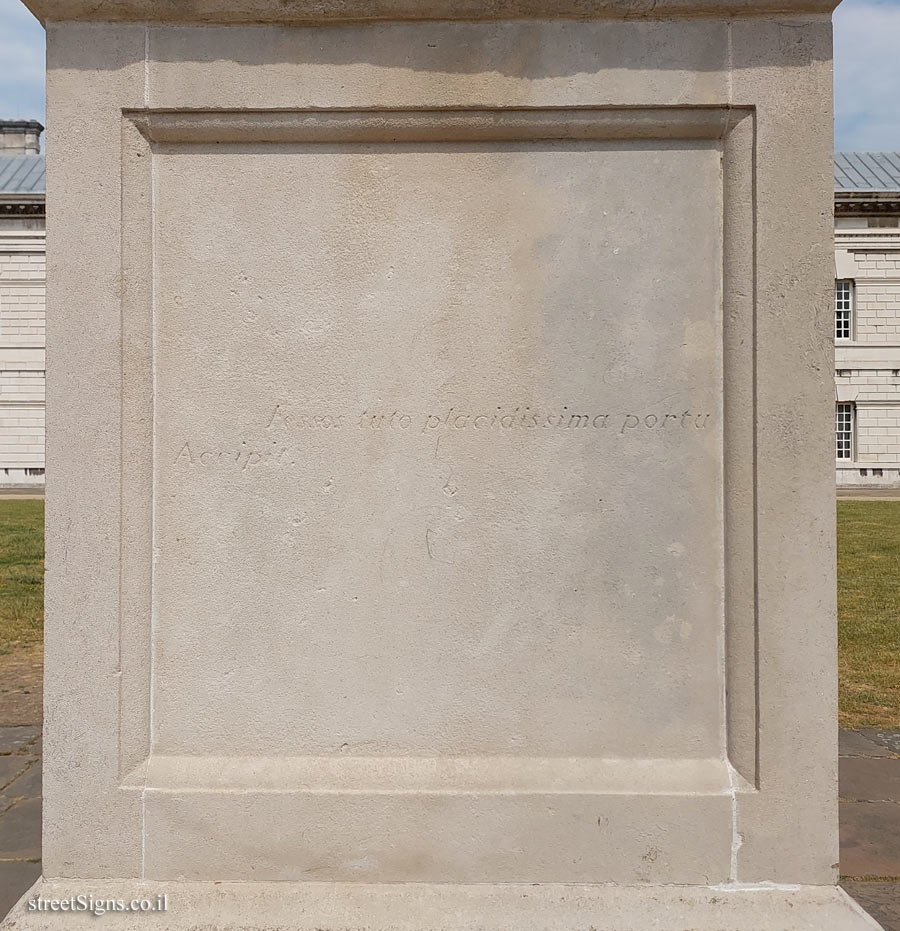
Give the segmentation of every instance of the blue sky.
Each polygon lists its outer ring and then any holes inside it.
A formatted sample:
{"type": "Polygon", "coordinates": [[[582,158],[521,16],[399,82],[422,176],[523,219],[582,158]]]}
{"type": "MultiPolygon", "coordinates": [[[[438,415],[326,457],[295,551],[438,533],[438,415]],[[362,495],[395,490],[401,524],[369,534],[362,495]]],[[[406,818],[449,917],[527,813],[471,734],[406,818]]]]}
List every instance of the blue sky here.
{"type": "Polygon", "coordinates": [[[0,119],[37,119],[44,123],[44,33],[41,26],[19,0],[0,0],[0,119]]]}
{"type": "Polygon", "coordinates": [[[900,24],[900,0],[844,0],[834,13],[835,75],[835,147],[841,151],[900,151],[900,24]]]}
{"type": "MultiPolygon", "coordinates": [[[[900,0],[844,0],[835,13],[835,145],[838,150],[900,151],[900,0]]],[[[44,121],[44,72],[43,30],[19,0],[0,0],[0,118],[35,118],[44,121]]]]}

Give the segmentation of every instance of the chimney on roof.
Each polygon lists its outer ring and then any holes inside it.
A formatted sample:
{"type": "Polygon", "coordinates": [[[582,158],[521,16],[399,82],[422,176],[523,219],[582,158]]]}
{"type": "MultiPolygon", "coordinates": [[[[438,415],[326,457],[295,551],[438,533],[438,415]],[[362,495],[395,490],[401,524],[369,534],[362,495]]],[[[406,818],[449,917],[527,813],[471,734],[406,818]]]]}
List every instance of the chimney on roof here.
{"type": "Polygon", "coordinates": [[[36,155],[40,153],[40,136],[44,129],[43,125],[34,120],[0,120],[0,154],[7,155],[36,155]]]}

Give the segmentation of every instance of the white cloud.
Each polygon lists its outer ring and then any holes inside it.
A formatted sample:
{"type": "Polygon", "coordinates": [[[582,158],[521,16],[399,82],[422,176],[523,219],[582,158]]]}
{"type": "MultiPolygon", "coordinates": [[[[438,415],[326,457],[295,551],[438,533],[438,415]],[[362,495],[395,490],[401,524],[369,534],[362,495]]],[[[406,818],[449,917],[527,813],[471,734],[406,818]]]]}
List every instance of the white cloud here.
{"type": "Polygon", "coordinates": [[[841,151],[900,151],[900,60],[897,49],[900,38],[900,0],[844,0],[834,14],[835,72],[835,148],[841,151]]]}
{"type": "Polygon", "coordinates": [[[20,0],[0,0],[0,119],[37,119],[44,122],[44,30],[20,0]]]}

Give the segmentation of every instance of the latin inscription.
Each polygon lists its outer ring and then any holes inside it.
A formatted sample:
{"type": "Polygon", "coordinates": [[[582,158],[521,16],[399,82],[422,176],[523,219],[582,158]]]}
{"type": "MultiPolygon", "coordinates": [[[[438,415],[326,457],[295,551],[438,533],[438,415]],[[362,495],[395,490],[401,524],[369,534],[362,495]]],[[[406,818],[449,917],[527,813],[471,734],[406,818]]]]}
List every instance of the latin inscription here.
{"type": "Polygon", "coordinates": [[[657,410],[615,413],[564,406],[553,410],[519,406],[477,410],[451,407],[437,411],[412,411],[397,409],[365,409],[359,412],[297,409],[285,404],[276,404],[265,425],[265,437],[257,441],[242,440],[234,444],[215,447],[188,439],[181,446],[174,460],[176,466],[225,466],[243,471],[266,465],[293,466],[301,446],[289,440],[311,432],[326,434],[335,432],[380,433],[398,436],[443,436],[467,432],[522,435],[526,433],[580,435],[592,434],[624,439],[652,434],[676,434],[686,440],[708,429],[714,417],[711,413],[688,408],[679,411],[662,408],[657,410]]]}

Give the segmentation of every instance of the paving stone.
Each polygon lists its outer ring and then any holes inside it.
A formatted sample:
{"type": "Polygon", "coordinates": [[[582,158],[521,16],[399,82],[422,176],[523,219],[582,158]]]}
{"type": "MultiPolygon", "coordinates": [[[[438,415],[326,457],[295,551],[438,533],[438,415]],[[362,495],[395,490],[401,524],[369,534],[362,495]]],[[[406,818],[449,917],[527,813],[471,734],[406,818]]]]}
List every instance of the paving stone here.
{"type": "Polygon", "coordinates": [[[842,882],[842,887],[874,918],[880,923],[885,931],[900,931],[900,883],[884,882],[842,882]]]}
{"type": "Polygon", "coordinates": [[[847,757],[891,758],[892,752],[885,747],[875,742],[860,732],[842,729],[839,732],[839,756],[847,757]]]}
{"type": "Polygon", "coordinates": [[[0,727],[0,753],[21,753],[26,751],[34,753],[34,746],[41,736],[41,729],[39,725],[33,724],[26,724],[15,727],[0,727]]]}
{"type": "Polygon", "coordinates": [[[842,875],[852,878],[868,876],[900,878],[900,804],[889,802],[840,802],[841,839],[840,870],[842,875]]]}
{"type": "Polygon", "coordinates": [[[39,859],[41,855],[41,798],[29,798],[15,803],[0,816],[0,860],[9,859],[39,859]]]}
{"type": "Polygon", "coordinates": [[[42,786],[42,765],[40,760],[29,761],[27,768],[14,779],[0,794],[0,811],[4,810],[17,801],[30,798],[41,798],[42,786]]]}
{"type": "Polygon", "coordinates": [[[41,871],[40,863],[21,861],[0,862],[0,919],[4,918],[12,907],[39,878],[41,871]]]}
{"type": "Polygon", "coordinates": [[[0,754],[21,752],[26,749],[35,752],[33,746],[36,741],[40,736],[41,730],[39,726],[29,725],[25,726],[10,726],[0,727],[0,754]]]}
{"type": "Polygon", "coordinates": [[[19,776],[24,773],[30,764],[34,762],[34,758],[17,755],[11,755],[7,756],[0,756],[0,789],[5,794],[6,787],[15,780],[19,776]]]}
{"type": "Polygon", "coordinates": [[[6,654],[0,654],[0,725],[40,725],[42,718],[42,683],[43,657],[41,645],[29,645],[14,649],[6,654]]]}
{"type": "Polygon", "coordinates": [[[840,798],[849,801],[859,800],[900,802],[900,759],[841,758],[839,762],[839,774],[840,798]]]}
{"type": "Polygon", "coordinates": [[[871,741],[890,750],[893,753],[900,754],[900,730],[881,728],[866,727],[860,728],[859,732],[862,736],[871,741]]]}

